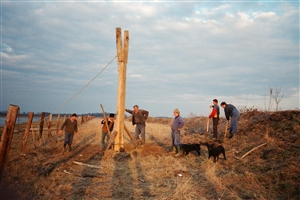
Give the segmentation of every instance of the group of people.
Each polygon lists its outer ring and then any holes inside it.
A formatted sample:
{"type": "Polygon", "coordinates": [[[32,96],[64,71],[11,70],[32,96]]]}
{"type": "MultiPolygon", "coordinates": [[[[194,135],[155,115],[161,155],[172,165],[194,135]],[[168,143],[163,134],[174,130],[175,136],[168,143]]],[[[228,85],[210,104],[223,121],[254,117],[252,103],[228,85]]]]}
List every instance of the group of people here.
{"type": "MultiPolygon", "coordinates": [[[[240,117],[240,114],[236,107],[231,104],[227,104],[226,102],[223,102],[220,104],[222,108],[224,108],[225,115],[227,120],[229,121],[231,117],[230,131],[229,129],[230,134],[228,137],[229,139],[233,137],[236,134],[238,125],[238,121],[240,117]]],[[[213,138],[218,138],[218,124],[219,120],[220,110],[217,99],[213,99],[213,105],[209,107],[213,108],[211,113],[208,118],[212,118],[213,124],[213,138]]]]}
{"type": "MultiPolygon", "coordinates": [[[[139,109],[139,105],[134,105],[133,110],[127,109],[124,110],[132,115],[132,125],[135,125],[135,133],[134,137],[138,143],[137,147],[143,147],[145,143],[146,136],[146,120],[148,117],[149,113],[147,110],[139,109]]],[[[180,116],[180,112],[178,108],[173,111],[174,119],[171,125],[171,132],[172,148],[174,153],[176,157],[182,154],[180,139],[181,128],[182,129],[184,125],[184,119],[180,116]]],[[[62,131],[65,127],[65,134],[64,149],[66,152],[66,145],[70,146],[69,147],[69,151],[73,150],[71,146],[74,134],[78,133],[77,119],[77,114],[73,113],[70,119],[65,120],[61,127],[60,132],[62,135],[62,131]]],[[[227,104],[226,102],[222,102],[220,105],[224,110],[226,118],[229,121],[231,118],[230,130],[230,134],[227,138],[232,138],[236,134],[238,125],[238,121],[240,117],[239,111],[231,104],[227,104]]],[[[109,134],[114,128],[114,114],[110,114],[109,117],[102,120],[101,124],[103,124],[100,145],[100,149],[104,149],[110,139],[109,134]]],[[[220,113],[220,109],[217,99],[213,99],[212,111],[210,115],[209,114],[209,119],[212,118],[213,124],[213,138],[218,138],[218,125],[220,113]]]]}

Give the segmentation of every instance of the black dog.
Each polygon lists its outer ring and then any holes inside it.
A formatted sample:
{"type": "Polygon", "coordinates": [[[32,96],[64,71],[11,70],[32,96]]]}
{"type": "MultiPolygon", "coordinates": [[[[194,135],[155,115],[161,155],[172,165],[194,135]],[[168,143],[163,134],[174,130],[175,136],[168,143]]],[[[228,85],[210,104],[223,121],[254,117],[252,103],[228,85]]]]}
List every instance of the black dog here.
{"type": "Polygon", "coordinates": [[[225,150],[223,146],[219,144],[215,144],[213,143],[211,144],[205,143],[206,147],[207,145],[208,151],[208,158],[209,160],[212,155],[214,158],[214,162],[215,162],[219,159],[219,155],[222,153],[224,157],[224,158],[226,161],[225,150]]]}
{"type": "Polygon", "coordinates": [[[197,152],[198,156],[200,156],[200,152],[201,148],[200,149],[200,144],[181,144],[182,149],[185,153],[185,155],[186,155],[190,154],[188,153],[195,150],[197,152]]]}

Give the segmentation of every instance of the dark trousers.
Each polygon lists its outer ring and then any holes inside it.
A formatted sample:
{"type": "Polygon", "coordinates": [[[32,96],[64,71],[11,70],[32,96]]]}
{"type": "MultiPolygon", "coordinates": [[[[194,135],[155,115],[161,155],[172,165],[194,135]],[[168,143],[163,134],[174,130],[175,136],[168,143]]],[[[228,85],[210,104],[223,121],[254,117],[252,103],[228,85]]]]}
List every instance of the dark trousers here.
{"type": "Polygon", "coordinates": [[[230,131],[231,135],[235,135],[236,131],[237,133],[238,123],[240,116],[239,112],[233,112],[233,115],[231,117],[231,122],[230,131]]]}
{"type": "Polygon", "coordinates": [[[213,127],[214,137],[217,138],[218,136],[218,129],[217,131],[218,126],[219,118],[213,118],[213,127]]]}
{"type": "Polygon", "coordinates": [[[65,147],[67,143],[69,146],[71,146],[73,140],[74,134],[75,133],[71,133],[65,132],[65,138],[64,145],[65,147]]]}
{"type": "Polygon", "coordinates": [[[140,138],[139,134],[140,136],[141,134],[141,138],[144,142],[145,140],[145,127],[147,126],[140,123],[138,123],[137,125],[136,123],[135,134],[135,138],[138,139],[140,138]]]}

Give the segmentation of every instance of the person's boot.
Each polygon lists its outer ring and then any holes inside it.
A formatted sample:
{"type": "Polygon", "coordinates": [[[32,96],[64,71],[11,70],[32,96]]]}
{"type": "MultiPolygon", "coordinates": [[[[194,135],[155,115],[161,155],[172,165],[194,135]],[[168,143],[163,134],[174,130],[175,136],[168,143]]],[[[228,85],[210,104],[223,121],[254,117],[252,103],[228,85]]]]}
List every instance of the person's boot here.
{"type": "Polygon", "coordinates": [[[141,144],[140,147],[144,147],[145,143],[145,140],[141,140],[141,144]]]}
{"type": "Polygon", "coordinates": [[[69,152],[73,151],[72,150],[72,147],[69,143],[69,152]]]}
{"type": "Polygon", "coordinates": [[[177,149],[175,145],[172,146],[172,151],[171,152],[172,154],[176,154],[177,153],[177,149]]]}
{"type": "Polygon", "coordinates": [[[231,131],[230,134],[228,137],[228,139],[230,139],[234,137],[234,135],[231,131]]]}
{"type": "Polygon", "coordinates": [[[182,153],[181,146],[176,146],[177,150],[177,154],[176,152],[175,157],[181,156],[183,152],[182,153]]]}
{"type": "Polygon", "coordinates": [[[63,147],[64,152],[66,152],[66,144],[64,144],[63,147]]]}
{"type": "Polygon", "coordinates": [[[142,142],[138,137],[137,140],[137,147],[136,145],[137,148],[141,146],[142,142]]]}

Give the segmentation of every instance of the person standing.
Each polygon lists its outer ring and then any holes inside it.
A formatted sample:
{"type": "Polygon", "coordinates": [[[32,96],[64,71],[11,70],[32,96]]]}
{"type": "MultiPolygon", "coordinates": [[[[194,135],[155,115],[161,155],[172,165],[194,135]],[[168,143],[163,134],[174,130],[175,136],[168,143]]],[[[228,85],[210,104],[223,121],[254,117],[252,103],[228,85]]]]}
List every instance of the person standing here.
{"type": "Polygon", "coordinates": [[[213,134],[214,132],[213,138],[218,138],[218,129],[219,115],[220,113],[219,108],[218,101],[217,99],[213,99],[213,105],[209,107],[213,108],[211,114],[210,113],[209,118],[212,118],[213,124],[213,134]]]}
{"type": "Polygon", "coordinates": [[[70,152],[72,149],[72,143],[74,135],[75,134],[73,133],[78,134],[77,118],[77,116],[74,112],[71,116],[71,118],[66,119],[62,125],[60,129],[60,134],[62,134],[64,127],[65,129],[65,136],[64,144],[63,146],[65,152],[66,150],[66,146],[68,143],[69,149],[70,152]]]}
{"type": "Polygon", "coordinates": [[[175,117],[172,124],[171,123],[171,127],[172,133],[171,131],[172,141],[172,146],[175,146],[176,152],[175,157],[182,155],[183,152],[182,152],[180,140],[180,134],[181,130],[184,125],[184,121],[180,115],[180,112],[177,107],[173,112],[175,117]]]}
{"type": "Polygon", "coordinates": [[[138,146],[136,147],[142,147],[144,146],[146,137],[145,138],[146,131],[145,133],[146,124],[145,122],[148,117],[149,113],[147,110],[139,109],[139,107],[138,105],[134,105],[133,108],[133,110],[127,109],[124,110],[132,115],[132,125],[136,125],[135,130],[135,137],[138,143],[138,146]]]}
{"type": "Polygon", "coordinates": [[[226,102],[222,102],[220,106],[224,108],[225,115],[227,120],[229,121],[231,116],[230,132],[229,139],[233,137],[234,137],[235,133],[236,134],[238,126],[238,121],[240,117],[240,113],[239,112],[236,108],[236,107],[231,104],[227,104],[226,102]]]}
{"type": "Polygon", "coordinates": [[[110,132],[111,133],[114,127],[114,114],[111,113],[107,118],[102,120],[101,123],[102,125],[103,123],[102,130],[100,146],[100,150],[103,150],[108,143],[110,139],[110,135],[108,133],[110,132]],[[105,139],[106,137],[106,141],[105,143],[105,139]],[[106,124],[107,121],[107,125],[106,124]],[[108,125],[108,127],[106,126],[108,125]]]}

